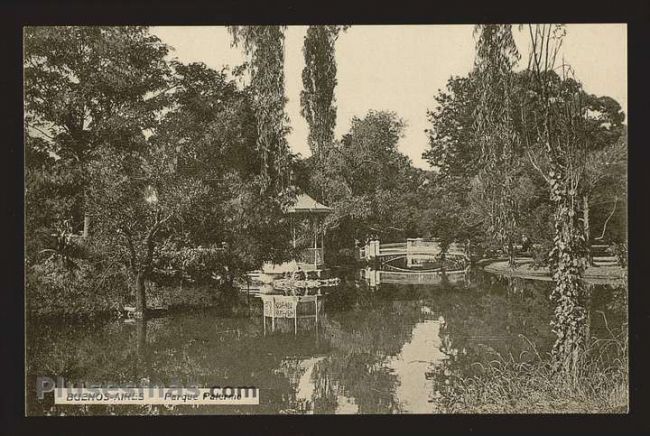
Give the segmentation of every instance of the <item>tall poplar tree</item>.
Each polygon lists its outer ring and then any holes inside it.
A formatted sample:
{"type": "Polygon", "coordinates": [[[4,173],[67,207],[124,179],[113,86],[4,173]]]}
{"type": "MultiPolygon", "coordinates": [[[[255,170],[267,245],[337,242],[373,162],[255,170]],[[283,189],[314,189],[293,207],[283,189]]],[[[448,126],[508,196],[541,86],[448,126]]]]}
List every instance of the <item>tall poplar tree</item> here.
{"type": "Polygon", "coordinates": [[[347,30],[347,26],[325,25],[309,26],[305,35],[303,51],[305,64],[302,74],[303,89],[300,96],[301,108],[301,114],[306,120],[309,127],[308,142],[313,156],[319,161],[323,150],[334,143],[334,130],[336,123],[336,111],[334,90],[337,84],[337,68],[335,56],[335,44],[341,31],[347,30]]]}

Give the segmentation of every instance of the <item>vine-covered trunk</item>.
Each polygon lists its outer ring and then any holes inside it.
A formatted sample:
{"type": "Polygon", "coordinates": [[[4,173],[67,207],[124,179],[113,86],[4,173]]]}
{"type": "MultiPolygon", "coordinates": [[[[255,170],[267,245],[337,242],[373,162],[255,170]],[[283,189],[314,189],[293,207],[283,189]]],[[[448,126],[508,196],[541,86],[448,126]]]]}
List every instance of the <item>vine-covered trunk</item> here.
{"type": "Polygon", "coordinates": [[[585,347],[587,330],[586,291],[583,279],[585,267],[584,232],[580,225],[577,205],[579,200],[574,189],[556,172],[553,178],[551,195],[555,208],[554,218],[555,226],[554,246],[551,252],[550,261],[555,287],[551,296],[556,305],[552,326],[557,338],[553,348],[553,352],[556,368],[568,374],[576,374],[577,367],[585,347]]]}

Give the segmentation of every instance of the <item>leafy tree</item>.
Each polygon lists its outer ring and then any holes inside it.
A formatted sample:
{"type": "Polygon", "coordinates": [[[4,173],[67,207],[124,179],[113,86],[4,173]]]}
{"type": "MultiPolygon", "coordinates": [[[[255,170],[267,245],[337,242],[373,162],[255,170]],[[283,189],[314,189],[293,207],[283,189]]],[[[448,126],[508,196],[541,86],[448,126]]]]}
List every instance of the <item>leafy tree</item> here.
{"type": "MultiPolygon", "coordinates": [[[[623,125],[624,115],[619,104],[610,97],[597,97],[593,95],[585,94],[586,114],[586,130],[588,151],[584,164],[584,181],[581,187],[583,220],[585,239],[589,244],[592,240],[590,220],[592,202],[596,201],[598,206],[613,202],[613,214],[620,201],[625,201],[626,195],[627,173],[627,146],[623,125]]],[[[603,234],[597,239],[603,239],[607,225],[603,224],[603,234]]]]}
{"type": "Polygon", "coordinates": [[[518,219],[516,199],[514,194],[515,184],[515,173],[518,169],[517,151],[519,140],[513,121],[513,102],[514,76],[512,70],[519,57],[510,25],[479,25],[475,31],[478,35],[476,59],[475,58],[477,105],[475,111],[475,140],[480,146],[482,163],[478,178],[484,187],[477,199],[488,203],[484,210],[488,225],[487,230],[496,240],[506,246],[511,266],[515,266],[513,245],[516,234],[518,219]]]}
{"type": "Polygon", "coordinates": [[[460,176],[441,175],[440,173],[432,172],[425,177],[425,182],[419,192],[419,212],[418,234],[424,237],[435,238],[439,240],[442,248],[446,249],[454,241],[477,242],[482,234],[480,227],[483,220],[474,221],[474,217],[470,212],[470,201],[469,194],[471,187],[469,180],[460,176]]]}
{"type": "Polygon", "coordinates": [[[440,90],[435,97],[436,107],[426,113],[431,126],[426,132],[429,140],[429,148],[423,153],[423,157],[433,167],[433,173],[429,178],[423,198],[424,210],[421,216],[422,235],[439,238],[444,248],[454,241],[465,241],[475,248],[477,243],[482,241],[484,217],[474,213],[470,199],[473,183],[481,166],[480,150],[475,138],[474,112],[478,104],[477,99],[475,72],[471,72],[467,77],[453,77],[449,79],[445,90],[440,90]]]}
{"type": "Polygon", "coordinates": [[[289,238],[282,212],[287,196],[273,197],[263,190],[257,172],[261,158],[257,150],[255,123],[248,90],[239,90],[233,81],[227,79],[226,73],[212,70],[201,64],[174,64],[169,105],[150,137],[141,139],[144,143],[137,153],[126,154],[110,151],[97,158],[96,179],[93,190],[99,210],[110,210],[101,220],[101,234],[106,245],[112,247],[112,256],[127,265],[135,284],[138,310],[145,309],[145,280],[165,281],[171,278],[191,282],[216,280],[224,285],[222,295],[233,297],[233,280],[251,269],[258,268],[264,260],[276,260],[286,255],[289,238]]]}
{"type": "Polygon", "coordinates": [[[435,97],[436,108],[427,112],[427,117],[432,127],[426,130],[429,141],[429,147],[423,154],[423,158],[442,176],[448,176],[471,178],[478,172],[480,161],[480,154],[476,148],[474,138],[474,111],[478,104],[476,100],[477,94],[475,90],[476,86],[475,72],[471,72],[467,77],[451,77],[447,83],[446,90],[440,90],[435,97]]]}
{"type": "MultiPolygon", "coordinates": [[[[585,197],[589,202],[589,207],[583,212],[588,224],[592,220],[591,215],[593,215],[593,224],[596,231],[591,237],[596,241],[609,241],[623,243],[627,240],[626,212],[627,206],[627,137],[626,133],[619,137],[617,141],[599,150],[593,151],[588,155],[586,165],[585,197]]],[[[585,231],[586,237],[590,235],[588,231],[590,227],[587,223],[585,231]]]]}
{"type": "MultiPolygon", "coordinates": [[[[115,153],[140,153],[145,145],[143,133],[155,125],[157,113],[165,103],[163,92],[166,88],[169,70],[164,57],[169,49],[143,27],[39,27],[25,29],[25,125],[26,147],[27,258],[33,263],[27,271],[31,297],[39,298],[39,289],[47,289],[61,301],[35,307],[40,314],[57,305],[65,307],[65,312],[105,310],[110,306],[103,300],[113,292],[113,303],[117,300],[112,261],[103,256],[105,247],[92,239],[81,245],[75,236],[81,227],[85,236],[89,236],[90,218],[97,205],[92,203],[93,169],[101,155],[115,153]],[[49,262],[55,258],[63,259],[62,269],[49,262]]],[[[105,211],[99,210],[96,218],[102,217],[105,211]]]]}
{"type": "MultiPolygon", "coordinates": [[[[178,172],[185,176],[200,179],[208,188],[204,198],[193,207],[193,220],[185,223],[182,243],[191,247],[226,243],[231,255],[220,259],[223,274],[230,282],[237,275],[260,267],[262,261],[282,259],[286,254],[290,238],[283,209],[293,197],[293,192],[288,190],[274,197],[261,189],[263,181],[257,177],[262,158],[257,148],[256,118],[253,109],[251,88],[238,89],[233,81],[227,80],[226,73],[212,70],[201,64],[179,65],[175,66],[177,80],[176,87],[172,97],[173,109],[166,114],[153,140],[162,144],[176,144],[178,172]]],[[[293,156],[289,156],[289,164],[293,165],[293,156]]]]}
{"type": "Polygon", "coordinates": [[[184,227],[188,245],[218,244],[228,240],[225,233],[223,205],[232,198],[228,187],[236,176],[252,183],[259,170],[261,160],[256,148],[256,121],[251,107],[250,96],[247,90],[240,90],[233,81],[229,80],[225,71],[218,72],[198,63],[188,64],[174,63],[173,91],[169,96],[170,105],[151,138],[151,142],[161,147],[171,146],[177,173],[188,178],[200,178],[209,190],[202,201],[195,206],[196,219],[184,227]]]}
{"type": "Polygon", "coordinates": [[[234,45],[241,45],[249,58],[248,66],[251,79],[252,106],[257,123],[257,145],[261,158],[260,175],[263,181],[262,185],[264,189],[271,188],[278,192],[288,185],[290,160],[286,135],[288,131],[288,118],[284,110],[286,102],[284,83],[284,26],[230,26],[229,30],[233,38],[234,45]]]}
{"type": "Polygon", "coordinates": [[[588,126],[586,106],[579,84],[574,80],[569,80],[566,68],[563,68],[563,78],[554,73],[556,57],[565,32],[562,26],[530,25],[529,29],[532,43],[531,57],[529,63],[531,96],[539,101],[540,114],[537,133],[531,146],[537,145],[548,163],[545,170],[536,165],[550,186],[550,196],[554,209],[554,244],[550,256],[550,264],[555,286],[551,297],[556,304],[554,320],[552,324],[557,337],[553,350],[556,365],[569,376],[575,375],[577,366],[583,355],[586,338],[587,314],[585,306],[587,294],[583,280],[586,263],[586,243],[583,225],[579,220],[580,210],[579,191],[584,179],[584,168],[588,147],[588,126]]]}
{"type": "MultiPolygon", "coordinates": [[[[431,188],[431,207],[437,217],[436,230],[443,239],[453,238],[462,229],[468,230],[475,242],[481,240],[481,233],[488,230],[488,221],[483,218],[491,213],[490,202],[485,201],[486,187],[479,176],[484,162],[475,130],[474,113],[478,105],[476,73],[472,72],[466,77],[454,77],[450,79],[445,90],[436,95],[436,108],[427,112],[432,126],[428,129],[429,149],[422,155],[432,166],[437,175],[431,188]],[[449,221],[440,217],[449,209],[449,221]],[[455,223],[449,226],[440,226],[444,222],[455,223]],[[445,232],[444,227],[450,229],[451,233],[445,232]]],[[[551,244],[554,231],[547,223],[553,218],[548,214],[551,207],[548,184],[540,170],[547,169],[548,161],[533,140],[539,132],[543,109],[529,89],[530,72],[526,70],[513,74],[511,97],[513,106],[511,124],[521,141],[513,156],[511,190],[518,221],[512,231],[515,237],[525,236],[534,243],[544,246],[551,244]]],[[[591,213],[599,229],[613,207],[614,199],[607,184],[613,180],[608,174],[621,173],[614,161],[621,162],[620,153],[612,153],[613,143],[620,133],[622,118],[619,105],[608,97],[596,97],[580,91],[589,113],[589,155],[583,192],[587,193],[595,208],[591,213]]],[[[583,220],[589,222],[589,207],[583,207],[583,220]]],[[[546,263],[547,255],[540,252],[539,262],[546,263]]],[[[625,183],[624,169],[620,180],[625,183]]],[[[618,207],[623,198],[619,195],[618,207]]],[[[615,182],[612,187],[622,185],[615,182]]]]}
{"type": "MultiPolygon", "coordinates": [[[[313,172],[309,185],[310,191],[323,192],[323,201],[334,209],[334,213],[327,217],[326,222],[330,245],[340,248],[351,248],[355,240],[362,242],[373,236],[385,239],[401,238],[413,234],[418,223],[417,204],[417,191],[424,182],[423,174],[412,167],[409,159],[398,151],[397,144],[402,134],[404,123],[395,113],[370,110],[364,118],[353,117],[350,131],[324,155],[324,173],[313,172]]],[[[310,158],[310,167],[314,169],[314,159],[310,158]]]]}
{"type": "Polygon", "coordinates": [[[29,265],[39,260],[39,254],[44,250],[51,249],[55,244],[53,238],[60,233],[57,228],[67,222],[72,227],[70,221],[78,207],[79,198],[76,194],[81,191],[79,170],[71,161],[63,160],[48,153],[48,144],[43,138],[25,135],[25,226],[26,230],[25,247],[25,257],[29,265]]]}
{"type": "Polygon", "coordinates": [[[90,191],[97,216],[102,216],[98,221],[96,239],[112,257],[127,266],[135,285],[136,295],[136,310],[142,314],[146,311],[145,280],[151,280],[158,246],[162,239],[168,239],[174,236],[174,227],[180,225],[187,214],[191,213],[194,204],[206,190],[205,185],[199,180],[182,176],[175,171],[173,147],[145,147],[140,153],[117,153],[105,149],[98,152],[91,169],[92,182],[90,191]]]}
{"type": "Polygon", "coordinates": [[[38,27],[26,28],[24,33],[25,51],[24,69],[25,85],[25,113],[26,135],[40,140],[27,142],[28,147],[38,144],[41,152],[56,159],[60,169],[66,167],[75,172],[76,179],[73,222],[75,230],[83,215],[83,235],[88,236],[90,223],[89,206],[84,195],[88,180],[87,168],[91,154],[98,146],[106,144],[116,148],[129,147],[130,137],[152,126],[155,114],[163,103],[158,94],[166,85],[168,70],[164,57],[169,49],[156,37],[151,35],[145,27],[38,27]]]}
{"type": "MultiPolygon", "coordinates": [[[[137,309],[146,310],[145,283],[182,278],[192,281],[217,279],[230,285],[238,274],[259,267],[263,261],[286,258],[289,238],[282,212],[292,193],[268,191],[268,180],[258,177],[265,158],[259,148],[258,127],[259,94],[254,87],[239,89],[226,75],[199,64],[184,65],[163,60],[168,49],[143,28],[54,28],[30,30],[26,37],[26,105],[27,159],[26,200],[31,205],[48,202],[47,210],[37,207],[28,208],[28,223],[33,229],[27,243],[31,253],[39,252],[78,271],[60,284],[87,282],[75,295],[106,287],[105,274],[127,276],[136,292],[137,309]],[[80,213],[94,216],[93,237],[84,242],[81,252],[72,233],[80,213]]],[[[46,289],[40,285],[56,276],[48,268],[28,273],[33,289],[46,289]]],[[[287,153],[280,158],[290,166],[294,157],[287,153]]],[[[84,310],[93,310],[84,300],[84,310]]]]}
{"type": "MultiPolygon", "coordinates": [[[[489,86],[479,82],[476,68],[465,77],[451,77],[445,90],[440,90],[435,98],[436,108],[427,112],[431,126],[427,131],[430,146],[422,155],[430,164],[435,173],[426,196],[429,206],[422,224],[430,234],[448,243],[455,241],[466,241],[476,253],[489,248],[503,249],[503,244],[497,239],[484,237],[485,233],[491,236],[498,228],[495,224],[500,212],[495,208],[497,199],[496,192],[509,187],[509,215],[516,220],[508,227],[511,242],[521,235],[543,239],[548,232],[529,218],[535,218],[533,211],[546,203],[544,181],[521,156],[522,148],[498,151],[501,143],[492,148],[488,142],[489,136],[480,135],[477,124],[477,112],[480,108],[480,86],[489,86]],[[489,152],[494,157],[491,171],[486,166],[489,152]],[[498,183],[507,175],[508,184],[498,183]],[[504,155],[503,151],[508,151],[509,157],[504,155]],[[486,153],[484,158],[483,147],[486,153]]],[[[507,73],[507,67],[503,74],[512,74],[511,85],[515,90],[508,91],[512,102],[510,130],[522,135],[518,114],[520,102],[517,96],[522,80],[519,74],[507,73]]],[[[484,105],[488,103],[487,97],[484,97],[484,105]]]]}

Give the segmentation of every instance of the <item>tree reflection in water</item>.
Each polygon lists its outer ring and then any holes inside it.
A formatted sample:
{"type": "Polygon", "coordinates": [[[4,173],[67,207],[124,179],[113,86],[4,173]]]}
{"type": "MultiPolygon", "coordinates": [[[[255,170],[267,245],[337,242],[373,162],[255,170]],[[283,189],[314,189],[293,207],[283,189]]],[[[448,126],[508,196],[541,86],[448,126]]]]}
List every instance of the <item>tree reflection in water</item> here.
{"type": "MultiPolygon", "coordinates": [[[[370,288],[363,281],[347,279],[341,287],[326,297],[317,337],[313,328],[300,328],[296,336],[292,328],[264,336],[261,317],[225,318],[210,310],[172,314],[140,324],[119,321],[71,326],[64,329],[54,323],[30,323],[27,348],[27,379],[28,409],[31,413],[48,413],[52,405],[51,399],[41,402],[35,399],[33,387],[36,375],[62,376],[71,381],[86,380],[159,385],[178,383],[205,386],[255,386],[261,389],[260,406],[214,406],[194,408],[187,406],[147,408],[91,406],[81,409],[65,409],[65,414],[222,413],[374,413],[435,412],[438,408],[436,393],[456,380],[473,374],[479,366],[494,359],[495,353],[520,359],[532,358],[534,348],[541,354],[549,351],[554,339],[549,324],[552,309],[548,299],[549,284],[516,279],[504,279],[476,272],[470,279],[437,285],[382,284],[379,288],[370,288]]],[[[592,290],[591,335],[598,338],[625,322],[625,304],[620,302],[627,292],[596,285],[592,290]],[[596,311],[606,313],[608,326],[604,320],[596,311]]]]}

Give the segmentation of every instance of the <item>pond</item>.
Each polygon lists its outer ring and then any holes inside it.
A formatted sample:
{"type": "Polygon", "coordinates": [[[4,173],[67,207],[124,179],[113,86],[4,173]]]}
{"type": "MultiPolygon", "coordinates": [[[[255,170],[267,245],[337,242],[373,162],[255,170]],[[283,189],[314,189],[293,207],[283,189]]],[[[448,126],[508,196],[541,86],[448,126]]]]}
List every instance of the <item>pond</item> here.
{"type": "MultiPolygon", "coordinates": [[[[250,316],[226,318],[209,309],[177,312],[143,322],[107,321],[90,324],[79,324],[32,322],[28,325],[27,370],[27,414],[218,414],[331,413],[433,413],[441,411],[437,383],[448,383],[455,376],[470,376],[478,364],[502,357],[524,360],[550,351],[554,338],[549,325],[553,311],[548,298],[549,283],[498,277],[479,271],[443,275],[423,272],[410,276],[403,271],[367,271],[339,271],[343,283],[323,296],[318,324],[311,318],[301,319],[294,334],[294,321],[277,319],[274,331],[264,324],[260,298],[250,298],[250,316]],[[44,400],[35,399],[36,376],[61,377],[72,382],[130,383],[168,386],[173,383],[203,386],[254,386],[260,389],[260,404],[256,406],[53,406],[52,394],[47,394],[44,400]]],[[[626,309],[621,301],[624,290],[605,286],[593,286],[590,307],[590,332],[593,337],[606,337],[625,322],[626,309]]]]}

